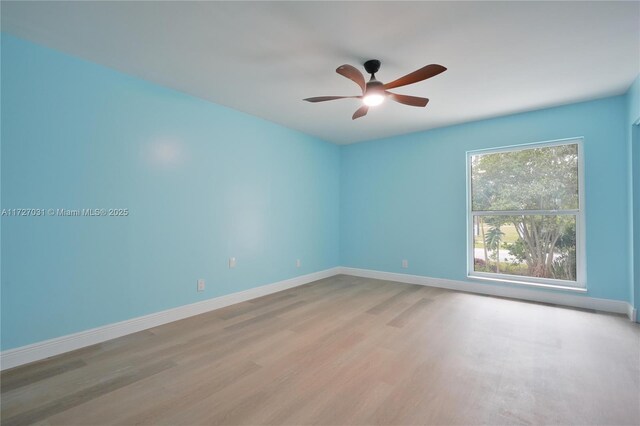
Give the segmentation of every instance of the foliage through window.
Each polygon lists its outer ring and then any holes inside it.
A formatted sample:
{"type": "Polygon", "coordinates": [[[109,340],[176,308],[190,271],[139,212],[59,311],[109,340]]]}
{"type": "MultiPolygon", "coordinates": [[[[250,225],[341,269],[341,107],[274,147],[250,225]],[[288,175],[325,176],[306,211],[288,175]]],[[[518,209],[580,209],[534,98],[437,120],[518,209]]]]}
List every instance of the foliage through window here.
{"type": "Polygon", "coordinates": [[[582,226],[580,195],[580,141],[574,140],[569,142],[528,145],[520,147],[470,153],[468,157],[470,170],[469,274],[473,276],[511,280],[520,282],[579,287],[584,286],[582,274],[581,232],[582,226]]]}

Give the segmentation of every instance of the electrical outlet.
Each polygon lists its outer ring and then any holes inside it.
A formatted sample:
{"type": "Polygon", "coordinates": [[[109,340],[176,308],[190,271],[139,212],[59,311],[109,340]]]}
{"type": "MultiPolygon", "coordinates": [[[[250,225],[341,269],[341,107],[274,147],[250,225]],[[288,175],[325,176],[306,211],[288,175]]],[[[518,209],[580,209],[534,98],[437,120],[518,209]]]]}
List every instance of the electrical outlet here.
{"type": "Polygon", "coordinates": [[[408,260],[404,259],[403,261],[402,259],[402,268],[408,268],[408,260]]]}
{"type": "Polygon", "coordinates": [[[204,291],[205,289],[205,280],[203,279],[198,279],[197,282],[197,291],[200,292],[204,291]]]}
{"type": "Polygon", "coordinates": [[[301,267],[301,261],[302,260],[298,259],[296,261],[296,266],[297,268],[301,267]]]}
{"type": "Polygon", "coordinates": [[[231,269],[236,267],[236,259],[235,257],[231,257],[230,259],[229,257],[229,268],[231,269]]]}

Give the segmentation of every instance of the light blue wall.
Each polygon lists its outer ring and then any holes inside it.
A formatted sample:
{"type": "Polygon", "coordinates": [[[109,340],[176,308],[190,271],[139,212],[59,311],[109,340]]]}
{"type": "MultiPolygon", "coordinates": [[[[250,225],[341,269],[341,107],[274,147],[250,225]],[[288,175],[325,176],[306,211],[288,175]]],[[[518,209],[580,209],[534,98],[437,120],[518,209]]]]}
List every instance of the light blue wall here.
{"type": "Polygon", "coordinates": [[[2,34],[2,106],[1,150],[2,208],[129,208],[130,217],[74,217],[2,217],[2,349],[7,349],[333,267],[338,265],[339,147],[251,116],[207,102],[2,34]],[[196,293],[196,279],[207,279],[207,291],[196,293]],[[238,257],[238,267],[230,271],[227,266],[228,256],[238,257]],[[302,260],[302,268],[294,267],[297,258],[302,260]]]}
{"type": "Polygon", "coordinates": [[[588,296],[629,301],[629,234],[627,226],[629,214],[627,161],[626,102],[624,95],[605,99],[503,117],[342,147],[341,168],[341,264],[345,266],[466,281],[466,151],[480,149],[582,136],[584,140],[587,264],[588,296]],[[401,259],[409,259],[409,269],[401,269],[401,259]]]}
{"type": "MultiPolygon", "coordinates": [[[[640,81],[624,96],[471,123],[392,138],[339,147],[268,122],[2,34],[1,208],[129,208],[129,218],[2,217],[1,313],[3,350],[336,266],[348,266],[466,281],[466,205],[465,151],[578,136],[585,137],[588,296],[631,301],[631,236],[625,226],[640,209],[632,210],[629,169],[633,163],[634,179],[639,180],[640,148],[629,162],[630,139],[629,122],[640,115],[640,81]],[[208,280],[205,293],[195,291],[196,278],[208,280]],[[238,268],[230,270],[227,266],[228,256],[238,257],[238,268]],[[400,268],[400,259],[409,259],[409,269],[400,268]],[[302,259],[302,268],[294,268],[296,258],[302,259]]],[[[639,183],[633,189],[634,200],[640,200],[639,183]]]]}
{"type": "MultiPolygon", "coordinates": [[[[632,219],[633,238],[632,245],[632,251],[633,299],[632,299],[635,309],[640,310],[640,125],[635,125],[640,119],[640,76],[638,76],[630,88],[627,94],[627,108],[628,112],[627,123],[627,127],[629,134],[629,149],[631,153],[632,189],[631,195],[633,208],[632,219]]],[[[640,323],[640,315],[635,319],[640,323]]]]}

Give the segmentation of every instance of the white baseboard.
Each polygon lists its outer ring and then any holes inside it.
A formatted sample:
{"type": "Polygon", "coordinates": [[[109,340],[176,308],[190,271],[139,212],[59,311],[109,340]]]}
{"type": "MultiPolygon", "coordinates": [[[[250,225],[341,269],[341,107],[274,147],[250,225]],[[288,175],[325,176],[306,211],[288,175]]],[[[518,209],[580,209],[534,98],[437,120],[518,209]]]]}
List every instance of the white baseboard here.
{"type": "Polygon", "coordinates": [[[628,310],[627,314],[630,320],[634,322],[640,322],[640,318],[638,318],[637,313],[637,309],[635,309],[630,303],[628,306],[628,310]]]}
{"type": "Polygon", "coordinates": [[[604,299],[547,291],[537,291],[520,287],[500,286],[487,283],[478,283],[372,270],[346,267],[337,267],[226,295],[104,326],[0,352],[0,371],[64,353],[133,333],[263,296],[340,274],[393,281],[503,297],[527,300],[625,314],[634,322],[637,317],[637,311],[628,303],[623,301],[604,299]]]}
{"type": "Polygon", "coordinates": [[[339,273],[339,267],[321,271],[222,296],[119,322],[67,335],[4,351],[0,355],[0,370],[4,370],[64,353],[171,322],[225,307],[231,305],[309,283],[321,279],[333,276],[339,273]]]}
{"type": "Polygon", "coordinates": [[[338,268],[341,274],[421,285],[475,293],[533,301],[602,311],[627,315],[632,321],[636,319],[634,310],[628,302],[616,300],[595,298],[586,296],[548,291],[541,291],[515,286],[502,286],[489,283],[478,283],[421,276],[346,267],[338,268]]]}

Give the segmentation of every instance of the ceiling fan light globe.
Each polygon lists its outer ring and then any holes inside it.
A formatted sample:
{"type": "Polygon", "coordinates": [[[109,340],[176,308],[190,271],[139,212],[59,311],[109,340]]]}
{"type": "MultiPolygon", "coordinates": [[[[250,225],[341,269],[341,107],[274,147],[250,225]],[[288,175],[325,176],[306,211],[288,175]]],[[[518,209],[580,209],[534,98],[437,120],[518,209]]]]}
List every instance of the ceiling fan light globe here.
{"type": "Polygon", "coordinates": [[[363,104],[371,107],[372,106],[377,106],[383,103],[385,98],[383,95],[376,93],[375,94],[371,94],[367,95],[363,98],[363,104]]]}

